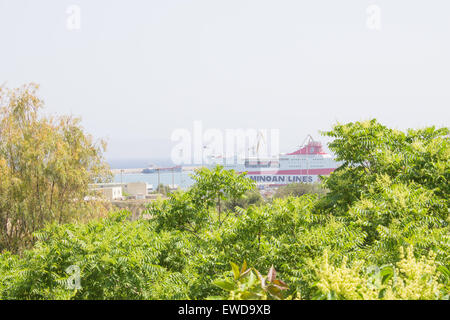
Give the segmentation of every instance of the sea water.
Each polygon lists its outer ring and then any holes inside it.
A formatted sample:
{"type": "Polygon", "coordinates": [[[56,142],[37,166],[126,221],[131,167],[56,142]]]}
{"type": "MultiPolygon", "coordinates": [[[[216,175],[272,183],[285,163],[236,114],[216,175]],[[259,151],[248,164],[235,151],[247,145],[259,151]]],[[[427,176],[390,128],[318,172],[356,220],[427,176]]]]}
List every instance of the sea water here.
{"type": "Polygon", "coordinates": [[[158,185],[158,179],[160,184],[169,185],[175,184],[176,185],[183,189],[190,187],[194,182],[190,175],[193,172],[185,171],[180,172],[160,172],[159,177],[158,177],[158,173],[153,173],[145,174],[141,173],[131,174],[116,174],[114,177],[114,182],[118,183],[141,182],[145,182],[153,186],[154,190],[158,185]]]}

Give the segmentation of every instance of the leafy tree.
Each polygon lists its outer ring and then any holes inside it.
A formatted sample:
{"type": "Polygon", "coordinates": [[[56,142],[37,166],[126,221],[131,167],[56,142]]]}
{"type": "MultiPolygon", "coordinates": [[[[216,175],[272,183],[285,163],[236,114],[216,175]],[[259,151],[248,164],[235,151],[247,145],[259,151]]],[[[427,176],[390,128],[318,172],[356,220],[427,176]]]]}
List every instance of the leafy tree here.
{"type": "Polygon", "coordinates": [[[152,216],[158,225],[157,230],[174,230],[187,231],[193,234],[197,234],[205,225],[209,219],[209,212],[204,206],[197,207],[193,201],[190,192],[177,191],[169,194],[169,199],[165,200],[160,200],[150,203],[146,212],[152,216]]]}
{"type": "Polygon", "coordinates": [[[224,206],[224,208],[228,211],[235,211],[237,206],[238,207],[244,209],[245,209],[252,205],[259,206],[263,204],[264,200],[259,190],[255,188],[252,188],[252,189],[245,192],[241,197],[236,199],[237,198],[230,199],[225,201],[224,206]]]}
{"type": "Polygon", "coordinates": [[[192,187],[186,192],[180,191],[169,194],[169,200],[157,202],[150,205],[148,212],[156,218],[161,229],[171,229],[176,228],[196,234],[209,220],[211,223],[214,216],[210,214],[212,210],[217,209],[217,220],[220,225],[223,221],[221,214],[223,205],[228,201],[235,202],[242,198],[246,193],[254,188],[254,182],[250,179],[246,178],[244,174],[237,174],[231,170],[224,170],[220,165],[211,170],[204,168],[198,169],[192,177],[195,181],[192,187]]]}
{"type": "Polygon", "coordinates": [[[335,125],[332,130],[323,134],[335,138],[328,146],[337,156],[336,160],[344,162],[335,172],[325,179],[325,185],[330,191],[326,198],[326,206],[336,214],[346,212],[353,203],[361,198],[376,181],[381,176],[388,176],[395,183],[416,184],[433,191],[438,197],[446,197],[450,191],[449,181],[450,175],[450,129],[430,127],[416,130],[409,129],[406,133],[383,126],[374,119],[369,121],[335,125]]]}
{"type": "Polygon", "coordinates": [[[218,165],[211,170],[205,167],[198,169],[192,177],[195,181],[194,185],[190,188],[189,192],[192,196],[193,201],[197,206],[216,207],[218,214],[218,220],[221,224],[221,214],[224,200],[236,200],[243,196],[248,191],[255,187],[254,181],[246,177],[245,173],[237,174],[232,170],[225,170],[223,166],[218,165]]]}
{"type": "Polygon", "coordinates": [[[183,250],[173,244],[180,240],[164,233],[158,234],[153,231],[145,220],[129,221],[129,212],[121,211],[111,214],[108,218],[92,221],[86,224],[51,225],[44,230],[36,234],[38,241],[33,250],[25,250],[21,258],[8,254],[0,255],[0,299],[165,299],[186,299],[186,278],[177,271],[172,271],[167,267],[180,268],[179,264],[189,258],[183,250]],[[76,266],[80,271],[79,288],[68,286],[71,277],[70,266],[76,266]]]}
{"type": "Polygon", "coordinates": [[[69,117],[53,117],[40,114],[43,103],[36,95],[38,86],[30,84],[11,91],[0,87],[0,251],[7,249],[16,251],[23,246],[28,246],[33,242],[32,233],[42,228],[46,223],[54,221],[61,223],[68,222],[78,217],[89,216],[96,212],[95,202],[87,202],[83,199],[88,195],[88,183],[103,181],[109,178],[109,171],[102,156],[105,146],[103,142],[94,143],[92,137],[84,133],[80,125],[80,119],[69,117]]]}
{"type": "Polygon", "coordinates": [[[439,259],[446,259],[448,264],[448,254],[450,247],[448,240],[449,228],[449,203],[450,141],[448,128],[439,128],[431,127],[403,132],[385,127],[374,120],[369,121],[335,125],[333,130],[324,133],[336,139],[330,143],[330,149],[337,155],[337,159],[344,164],[324,180],[329,193],[318,202],[317,209],[347,219],[347,223],[361,227],[368,235],[364,243],[370,252],[367,257],[377,262],[398,258],[398,247],[405,245],[413,245],[424,254],[431,248],[438,254],[439,259]]]}
{"type": "Polygon", "coordinates": [[[327,191],[321,187],[318,183],[292,183],[285,186],[282,186],[278,188],[272,198],[283,198],[287,197],[292,196],[298,197],[307,194],[317,194],[323,196],[327,191]]]}
{"type": "Polygon", "coordinates": [[[171,193],[170,187],[169,185],[159,184],[154,192],[154,193],[161,194],[165,196],[166,196],[170,193],[171,193]]]}

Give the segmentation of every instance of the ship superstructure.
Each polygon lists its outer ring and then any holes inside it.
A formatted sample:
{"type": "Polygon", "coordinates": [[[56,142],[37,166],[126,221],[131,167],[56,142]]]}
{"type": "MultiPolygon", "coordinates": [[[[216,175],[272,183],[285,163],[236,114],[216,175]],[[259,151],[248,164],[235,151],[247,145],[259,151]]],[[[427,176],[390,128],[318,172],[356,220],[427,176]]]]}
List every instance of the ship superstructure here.
{"type": "Polygon", "coordinates": [[[222,165],[227,169],[233,169],[240,173],[244,172],[259,185],[266,185],[271,186],[284,185],[292,183],[310,183],[317,182],[320,176],[329,174],[339,167],[340,163],[336,161],[327,153],[323,150],[323,146],[319,141],[315,141],[309,134],[300,148],[293,152],[281,154],[273,157],[261,157],[257,155],[246,157],[225,158],[220,156],[212,156],[209,160],[209,165],[214,166],[218,164],[222,165]]]}

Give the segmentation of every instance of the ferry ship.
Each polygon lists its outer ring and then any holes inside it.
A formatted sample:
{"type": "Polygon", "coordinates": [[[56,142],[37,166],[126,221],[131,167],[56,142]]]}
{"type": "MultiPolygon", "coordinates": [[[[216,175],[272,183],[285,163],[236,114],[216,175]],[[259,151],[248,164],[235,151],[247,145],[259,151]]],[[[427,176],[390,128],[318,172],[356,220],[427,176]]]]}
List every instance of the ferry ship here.
{"type": "Polygon", "coordinates": [[[179,165],[172,167],[158,167],[152,164],[151,163],[148,167],[142,170],[142,173],[150,174],[151,173],[175,172],[180,172],[182,171],[182,167],[183,166],[179,165]]]}
{"type": "Polygon", "coordinates": [[[309,134],[303,143],[295,152],[280,154],[279,156],[262,158],[256,155],[250,157],[227,159],[220,156],[211,156],[209,162],[212,167],[218,164],[223,165],[225,169],[233,169],[240,173],[246,172],[247,176],[256,182],[260,186],[277,186],[286,185],[292,183],[313,183],[319,181],[319,176],[328,175],[342,164],[334,160],[331,155],[325,152],[322,145],[319,141],[315,141],[309,134]]]}

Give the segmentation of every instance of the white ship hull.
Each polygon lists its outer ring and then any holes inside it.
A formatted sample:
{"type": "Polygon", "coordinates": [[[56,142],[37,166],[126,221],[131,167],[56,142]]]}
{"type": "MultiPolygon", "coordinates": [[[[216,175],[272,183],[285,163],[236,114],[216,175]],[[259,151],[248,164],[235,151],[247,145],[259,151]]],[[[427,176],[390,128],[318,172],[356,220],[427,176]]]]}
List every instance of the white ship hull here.
{"type": "Polygon", "coordinates": [[[240,173],[246,173],[248,177],[255,181],[258,185],[275,186],[279,186],[294,183],[311,183],[318,182],[321,176],[328,175],[339,167],[340,163],[336,161],[328,154],[324,152],[320,143],[315,141],[311,137],[310,142],[293,153],[282,154],[277,157],[263,159],[258,157],[249,157],[241,159],[227,159],[220,157],[211,157],[210,163],[213,167],[218,164],[222,165],[227,169],[232,169],[240,173]]]}

